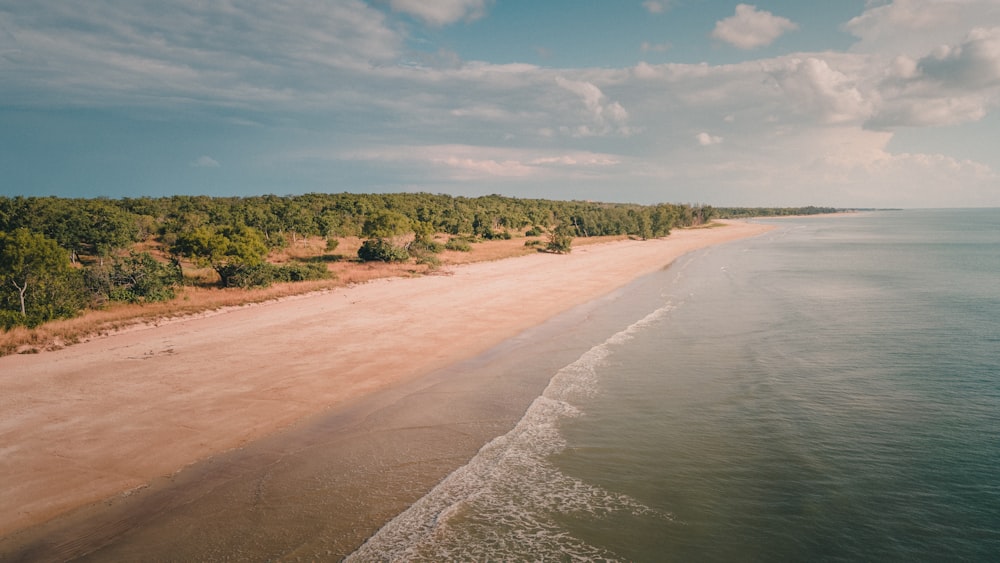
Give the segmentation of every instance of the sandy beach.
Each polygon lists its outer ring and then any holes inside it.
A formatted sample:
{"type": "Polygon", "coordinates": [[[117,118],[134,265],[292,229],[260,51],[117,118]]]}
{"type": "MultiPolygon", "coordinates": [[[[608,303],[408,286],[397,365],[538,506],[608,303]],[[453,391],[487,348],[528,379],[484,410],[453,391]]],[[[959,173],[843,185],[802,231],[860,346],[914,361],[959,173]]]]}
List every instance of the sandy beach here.
{"type": "Polygon", "coordinates": [[[676,230],[666,239],[617,242],[581,247],[566,255],[540,254],[500,261],[462,265],[426,277],[386,280],[137,329],[52,352],[0,358],[0,505],[0,538],[8,537],[85,506],[143,488],[194,463],[265,438],[304,419],[376,393],[408,384],[424,375],[472,357],[564,311],[605,294],[696,249],[762,233],[770,226],[732,221],[723,228],[676,230]]]}

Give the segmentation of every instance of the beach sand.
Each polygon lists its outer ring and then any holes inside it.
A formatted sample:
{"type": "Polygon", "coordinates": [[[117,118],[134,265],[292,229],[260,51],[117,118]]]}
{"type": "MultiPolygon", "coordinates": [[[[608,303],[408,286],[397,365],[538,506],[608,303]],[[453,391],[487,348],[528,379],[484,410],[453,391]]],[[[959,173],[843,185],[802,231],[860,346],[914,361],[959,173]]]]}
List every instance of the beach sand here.
{"type": "MultiPolygon", "coordinates": [[[[134,529],[140,519],[151,532],[140,543],[182,559],[178,546],[157,545],[183,533],[193,544],[229,498],[246,498],[249,508],[274,509],[259,488],[263,478],[288,481],[281,489],[302,491],[295,510],[304,514],[294,532],[279,532],[264,518],[243,527],[252,539],[227,531],[216,555],[234,554],[235,546],[267,541],[261,534],[317,534],[306,497],[323,499],[316,512],[334,506],[351,520],[325,532],[342,538],[327,554],[339,558],[465,460],[488,440],[507,431],[546,383],[538,380],[510,383],[486,368],[475,380],[461,380],[448,370],[555,316],[606,294],[692,250],[765,232],[770,226],[731,221],[723,228],[676,230],[666,239],[618,242],[580,247],[567,255],[542,254],[457,267],[426,277],[385,280],[133,330],[52,352],[0,358],[0,556],[40,541],[57,546],[60,556],[92,552],[94,547],[81,545],[68,530],[101,513],[96,525],[106,539],[134,529]],[[218,498],[202,508],[176,509],[211,492],[218,498]],[[156,515],[174,511],[174,523],[157,533],[156,515]],[[382,467],[414,466],[406,475],[382,471],[382,467]],[[462,410],[445,399],[461,395],[462,410]],[[75,518],[77,525],[61,528],[58,522],[75,518]],[[330,478],[316,486],[317,471],[330,478]],[[446,449],[425,447],[447,441],[446,449]],[[277,464],[286,469],[274,478],[277,464]],[[305,494],[320,487],[323,495],[305,494]]],[[[130,559],[140,554],[127,550],[105,553],[108,559],[130,559]]]]}

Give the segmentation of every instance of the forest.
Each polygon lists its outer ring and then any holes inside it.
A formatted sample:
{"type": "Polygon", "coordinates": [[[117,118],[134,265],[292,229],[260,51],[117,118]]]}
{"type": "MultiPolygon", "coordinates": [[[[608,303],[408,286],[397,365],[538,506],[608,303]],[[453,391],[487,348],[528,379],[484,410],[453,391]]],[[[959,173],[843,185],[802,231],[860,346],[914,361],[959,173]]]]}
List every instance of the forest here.
{"type": "Polygon", "coordinates": [[[446,249],[464,250],[477,241],[525,236],[542,251],[570,252],[573,238],[618,235],[645,239],[667,236],[672,228],[695,226],[717,218],[832,212],[826,208],[765,209],[727,208],[681,204],[645,205],[513,198],[496,195],[471,198],[423,193],[370,194],[316,193],[292,196],[217,197],[180,195],[160,198],[80,199],[49,197],[0,197],[0,326],[6,330],[18,325],[31,327],[119,301],[138,303],[171,300],[180,286],[192,282],[185,271],[192,267],[210,268],[216,275],[212,283],[220,287],[256,287],[328,277],[331,273],[323,261],[293,261],[275,265],[268,256],[302,239],[322,237],[331,253],[343,237],[361,237],[364,241],[353,260],[435,264],[434,254],[446,249]]]}

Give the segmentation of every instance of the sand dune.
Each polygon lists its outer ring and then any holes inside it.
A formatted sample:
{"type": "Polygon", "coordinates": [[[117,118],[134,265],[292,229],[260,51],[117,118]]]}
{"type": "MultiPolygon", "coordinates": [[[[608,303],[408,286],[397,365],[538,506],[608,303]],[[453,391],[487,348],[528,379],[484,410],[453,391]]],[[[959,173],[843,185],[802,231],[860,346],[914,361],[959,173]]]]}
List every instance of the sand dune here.
{"type": "Polygon", "coordinates": [[[74,509],[138,487],[202,459],[278,431],[303,418],[473,356],[561,312],[614,290],[639,276],[665,266],[680,255],[702,247],[762,233],[770,226],[732,221],[726,228],[679,230],[666,239],[618,242],[582,247],[567,255],[540,254],[501,261],[466,265],[421,278],[382,280],[362,285],[268,303],[122,333],[54,352],[0,358],[0,533],[3,537],[74,509]]]}

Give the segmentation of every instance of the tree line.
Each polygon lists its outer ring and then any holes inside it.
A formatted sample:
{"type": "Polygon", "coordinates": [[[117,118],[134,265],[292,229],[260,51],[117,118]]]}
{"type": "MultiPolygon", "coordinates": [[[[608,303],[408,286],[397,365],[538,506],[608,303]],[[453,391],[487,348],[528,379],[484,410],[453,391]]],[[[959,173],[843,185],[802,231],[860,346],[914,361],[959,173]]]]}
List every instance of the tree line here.
{"type": "Polygon", "coordinates": [[[715,213],[718,218],[727,218],[774,217],[825,214],[841,212],[841,209],[829,207],[805,206],[803,207],[791,207],[787,208],[765,207],[754,208],[736,207],[716,208],[715,213]]]}
{"type": "MultiPolygon", "coordinates": [[[[259,287],[273,282],[315,279],[329,275],[324,263],[270,264],[268,254],[306,237],[325,237],[331,251],[344,236],[364,238],[358,260],[431,261],[443,248],[466,249],[471,241],[548,234],[550,251],[568,252],[573,237],[616,235],[652,238],[667,236],[672,228],[696,225],[721,215],[715,208],[682,204],[647,205],[513,198],[496,195],[471,198],[427,193],[361,194],[344,193],[330,194],[313,193],[293,196],[212,197],[180,195],[160,198],[84,199],[48,197],[0,197],[0,325],[6,329],[16,325],[34,326],[52,319],[71,316],[88,307],[100,307],[110,301],[146,302],[171,299],[183,280],[182,259],[215,270],[221,286],[259,287]],[[451,237],[445,245],[433,239],[438,232],[451,237]]],[[[725,210],[727,216],[742,216],[743,211],[725,210]]]]}

